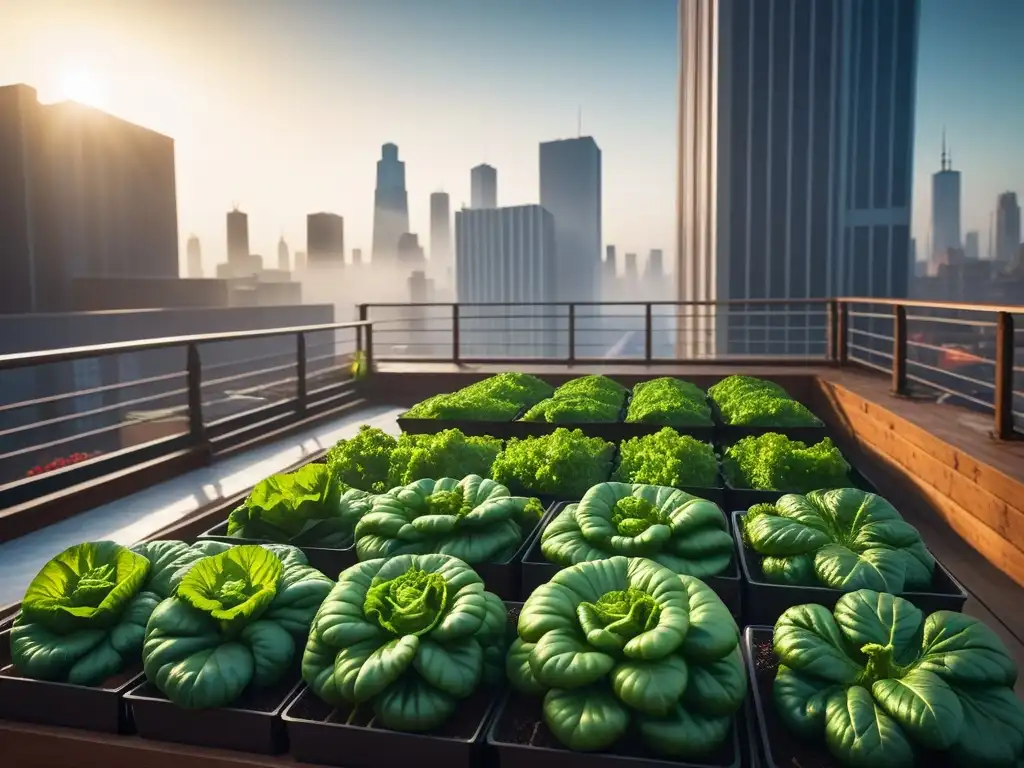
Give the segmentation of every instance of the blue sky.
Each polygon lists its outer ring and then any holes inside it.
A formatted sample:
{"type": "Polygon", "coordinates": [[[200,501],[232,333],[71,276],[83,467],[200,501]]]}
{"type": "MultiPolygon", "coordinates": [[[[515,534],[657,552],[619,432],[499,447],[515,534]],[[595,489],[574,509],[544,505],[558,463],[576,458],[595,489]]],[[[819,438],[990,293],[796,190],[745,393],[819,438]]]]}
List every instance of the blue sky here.
{"type": "MultiPolygon", "coordinates": [[[[250,214],[252,249],[270,257],[281,233],[297,248],[304,242],[304,215],[327,209],[345,215],[347,246],[369,249],[375,164],[381,143],[395,141],[406,161],[412,226],[426,242],[430,191],[446,189],[455,208],[469,199],[469,167],[485,160],[498,168],[500,205],[537,201],[537,142],[575,135],[580,107],[584,132],[593,135],[604,153],[604,241],[644,254],[652,247],[674,252],[677,51],[676,0],[190,0],[186,2],[150,0],[0,0],[0,82],[26,82],[37,87],[44,102],[68,95],[68,82],[90,81],[96,101],[109,111],[176,137],[181,247],[190,231],[201,236],[207,268],[225,257],[224,213],[236,202],[250,214]]],[[[927,224],[928,176],[937,164],[942,127],[946,126],[957,167],[964,172],[964,228],[985,230],[997,194],[1008,187],[1024,193],[1024,61],[1018,53],[1024,39],[1024,3],[1020,0],[922,0],[915,224],[923,250],[927,224]]]]}

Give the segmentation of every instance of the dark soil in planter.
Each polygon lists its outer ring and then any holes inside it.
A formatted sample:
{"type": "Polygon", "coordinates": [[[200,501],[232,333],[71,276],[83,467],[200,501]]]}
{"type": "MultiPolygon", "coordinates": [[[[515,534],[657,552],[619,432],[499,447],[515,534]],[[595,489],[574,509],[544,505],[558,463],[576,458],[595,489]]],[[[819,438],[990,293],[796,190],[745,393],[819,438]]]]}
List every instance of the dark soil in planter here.
{"type": "MultiPolygon", "coordinates": [[[[354,544],[342,549],[307,546],[296,547],[304,553],[310,566],[315,568],[335,580],[342,571],[358,562],[354,546],[354,544]]],[[[258,540],[227,535],[227,520],[214,526],[198,536],[197,540],[217,541],[233,545],[256,545],[274,543],[267,540],[258,540]]]]}
{"type": "MultiPolygon", "coordinates": [[[[795,586],[771,583],[765,579],[761,564],[761,555],[744,543],[741,524],[745,512],[733,512],[732,517],[732,529],[743,577],[743,602],[745,623],[757,625],[772,625],[785,610],[793,606],[814,603],[825,606],[831,610],[844,592],[817,586],[795,586]]],[[[965,590],[942,564],[937,561],[930,590],[907,592],[900,595],[928,614],[940,610],[962,611],[968,596],[965,590]]]]}
{"type": "Polygon", "coordinates": [[[513,693],[500,703],[487,737],[488,744],[497,751],[501,768],[689,768],[693,766],[713,766],[725,768],[738,768],[741,764],[741,751],[738,728],[735,723],[725,741],[715,753],[697,762],[683,762],[655,754],[634,734],[630,733],[610,751],[591,753],[573,752],[562,746],[543,722],[541,700],[513,693]]]}
{"type": "Polygon", "coordinates": [[[141,665],[133,665],[95,686],[86,686],[36,680],[21,675],[11,662],[10,647],[10,628],[0,633],[0,719],[108,733],[131,733],[135,731],[130,712],[123,696],[143,679],[141,665]]]}
{"type": "Polygon", "coordinates": [[[126,695],[132,709],[139,735],[145,738],[222,749],[265,754],[276,754],[287,750],[287,736],[281,713],[303,686],[299,679],[299,673],[296,668],[275,685],[264,689],[248,690],[230,707],[210,709],[182,709],[171,703],[155,685],[147,681],[126,695]]]}

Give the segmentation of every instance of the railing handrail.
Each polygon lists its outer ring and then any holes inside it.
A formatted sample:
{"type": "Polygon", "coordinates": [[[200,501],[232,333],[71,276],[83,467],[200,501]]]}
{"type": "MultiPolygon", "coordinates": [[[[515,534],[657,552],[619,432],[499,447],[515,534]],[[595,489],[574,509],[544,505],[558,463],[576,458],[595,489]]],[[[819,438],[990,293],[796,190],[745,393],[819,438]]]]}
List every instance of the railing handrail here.
{"type": "Polygon", "coordinates": [[[739,306],[753,304],[778,305],[795,304],[818,305],[827,304],[834,299],[822,297],[791,298],[772,298],[689,300],[685,301],[668,300],[564,301],[522,301],[500,302],[368,302],[359,306],[375,308],[416,307],[450,307],[457,305],[461,307],[484,306],[635,306],[643,307],[647,305],[656,306],[739,306]]]}
{"type": "Polygon", "coordinates": [[[988,312],[995,313],[1024,314],[1024,305],[1007,305],[983,303],[942,302],[899,298],[843,297],[838,297],[834,300],[838,303],[853,304],[875,304],[885,306],[897,306],[954,311],[988,312]]]}
{"type": "Polygon", "coordinates": [[[196,334],[100,344],[0,355],[0,371],[79,359],[168,348],[193,344],[225,342],[237,340],[312,333],[351,328],[359,328],[373,325],[371,319],[344,322],[227,332],[196,334]]]}

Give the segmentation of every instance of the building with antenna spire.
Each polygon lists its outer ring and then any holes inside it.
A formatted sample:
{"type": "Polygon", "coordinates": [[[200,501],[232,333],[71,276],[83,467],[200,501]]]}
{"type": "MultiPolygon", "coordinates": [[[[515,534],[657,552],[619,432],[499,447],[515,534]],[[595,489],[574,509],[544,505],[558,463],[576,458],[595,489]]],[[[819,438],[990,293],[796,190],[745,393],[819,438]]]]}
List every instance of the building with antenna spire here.
{"type": "Polygon", "coordinates": [[[277,248],[278,262],[278,269],[285,272],[289,272],[291,268],[290,261],[290,253],[289,248],[285,240],[283,235],[281,235],[277,248]]]}
{"type": "Polygon", "coordinates": [[[942,140],[942,150],[940,160],[940,170],[932,175],[931,248],[930,260],[932,265],[931,273],[936,273],[939,264],[948,262],[950,249],[957,251],[962,248],[961,228],[961,175],[959,171],[953,170],[951,154],[948,147],[944,129],[942,140]]]}
{"type": "Polygon", "coordinates": [[[495,168],[487,164],[481,164],[471,169],[471,208],[476,209],[493,209],[497,207],[497,173],[495,168]]]}

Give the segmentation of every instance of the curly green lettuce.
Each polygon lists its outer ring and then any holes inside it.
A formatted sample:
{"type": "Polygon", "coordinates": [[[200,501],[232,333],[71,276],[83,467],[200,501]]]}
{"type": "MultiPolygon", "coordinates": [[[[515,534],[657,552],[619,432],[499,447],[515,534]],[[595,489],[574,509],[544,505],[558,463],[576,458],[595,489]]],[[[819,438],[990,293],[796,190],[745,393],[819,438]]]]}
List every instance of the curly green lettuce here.
{"type": "Polygon", "coordinates": [[[604,402],[617,408],[621,408],[628,394],[628,389],[607,376],[599,375],[588,375],[572,379],[555,389],[553,397],[558,398],[572,396],[580,396],[604,402]]]}
{"type": "Polygon", "coordinates": [[[553,395],[554,389],[551,385],[534,375],[514,372],[505,372],[488,378],[463,388],[460,392],[465,393],[480,393],[495,399],[511,402],[521,406],[529,407],[553,395]]]}
{"type": "Polygon", "coordinates": [[[458,429],[449,429],[432,434],[402,434],[392,455],[388,478],[388,487],[393,488],[410,484],[420,479],[464,476],[474,474],[486,477],[490,474],[491,466],[502,448],[502,441],[496,438],[480,436],[468,437],[458,429]]]}
{"type": "Polygon", "coordinates": [[[186,709],[205,709],[229,706],[247,690],[273,686],[286,674],[309,631],[314,615],[334,583],[307,563],[300,550],[284,545],[247,545],[234,547],[196,562],[180,581],[173,595],[159,603],[146,626],[141,658],[146,676],[173,704],[186,709]]]}
{"type": "Polygon", "coordinates": [[[192,546],[180,541],[152,541],[130,549],[109,541],[82,543],[69,548],[45,564],[25,591],[20,612],[11,631],[11,659],[18,672],[30,678],[81,685],[95,685],[139,662],[146,625],[159,602],[170,595],[187,570],[208,551],[226,546],[208,543],[192,546]]]}
{"type": "Polygon", "coordinates": [[[395,438],[379,429],[363,424],[354,438],[339,440],[327,453],[326,462],[340,482],[346,486],[374,493],[383,493],[386,489],[391,456],[397,445],[395,438]]]}
{"type": "Polygon", "coordinates": [[[722,465],[723,473],[732,487],[805,493],[815,490],[850,486],[850,466],[830,438],[824,438],[821,442],[810,446],[777,433],[768,433],[760,436],[743,438],[725,450],[722,465]]]}
{"type": "Polygon", "coordinates": [[[564,395],[542,401],[533,407],[522,416],[521,420],[527,422],[564,423],[613,423],[619,420],[622,407],[584,395],[564,395]]]}
{"type": "Polygon", "coordinates": [[[805,406],[790,397],[782,387],[772,382],[747,376],[737,375],[728,377],[712,387],[709,393],[718,406],[726,424],[736,426],[763,427],[791,427],[822,426],[822,422],[805,406]]]}
{"type": "Polygon", "coordinates": [[[628,423],[638,423],[661,424],[675,426],[713,426],[713,421],[706,393],[694,384],[686,381],[670,377],[662,377],[637,384],[633,389],[625,420],[628,423]]]}
{"type": "Polygon", "coordinates": [[[501,683],[506,642],[506,607],[497,596],[485,590],[482,580],[464,561],[442,554],[406,555],[363,562],[344,571],[318,611],[311,627],[302,662],[302,677],[316,696],[334,707],[368,705],[381,725],[399,731],[428,732],[448,722],[461,702],[483,686],[501,683]]]}
{"type": "Polygon", "coordinates": [[[371,510],[357,524],[355,534],[357,556],[362,560],[405,554],[439,553],[457,557],[469,564],[507,561],[520,547],[526,534],[532,531],[545,511],[537,498],[512,497],[506,487],[477,475],[470,475],[460,480],[449,478],[420,480],[407,486],[396,488],[375,498],[371,510]]]}
{"type": "Polygon", "coordinates": [[[457,419],[479,421],[499,421],[504,422],[513,420],[523,407],[517,403],[500,399],[478,392],[459,392],[435,395],[415,405],[404,414],[404,418],[413,419],[439,419],[452,420],[457,419]]]}
{"type": "Polygon", "coordinates": [[[614,746],[631,728],[651,750],[671,758],[691,760],[711,754],[724,742],[747,693],[747,676],[739,653],[739,629],[721,600],[701,580],[683,575],[645,558],[614,557],[582,563],[561,571],[531,594],[521,610],[517,636],[507,653],[506,674],[513,688],[526,695],[542,696],[544,721],[557,739],[573,751],[598,751],[614,746]]]}
{"type": "Polygon", "coordinates": [[[567,498],[581,498],[591,486],[605,482],[610,474],[615,445],[599,438],[589,438],[579,429],[556,428],[550,435],[520,439],[511,439],[494,461],[489,475],[517,495],[543,495],[567,498]]]}
{"type": "Polygon", "coordinates": [[[612,480],[630,483],[676,487],[720,487],[718,460],[712,445],[686,435],[681,435],[667,426],[654,434],[625,440],[620,445],[618,466],[612,476],[612,480]]]}

